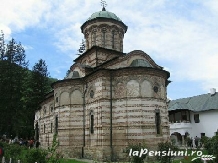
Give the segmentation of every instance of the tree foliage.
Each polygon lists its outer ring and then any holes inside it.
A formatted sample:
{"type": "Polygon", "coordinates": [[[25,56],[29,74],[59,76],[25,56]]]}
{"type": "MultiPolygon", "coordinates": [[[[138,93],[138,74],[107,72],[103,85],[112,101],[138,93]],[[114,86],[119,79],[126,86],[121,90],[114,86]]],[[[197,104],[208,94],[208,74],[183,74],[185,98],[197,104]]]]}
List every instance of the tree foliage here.
{"type": "Polygon", "coordinates": [[[17,136],[25,136],[30,137],[30,135],[33,135],[33,129],[34,115],[35,111],[38,107],[39,103],[43,98],[46,93],[51,89],[48,80],[48,72],[46,63],[42,60],[35,64],[32,71],[28,70],[28,61],[26,60],[26,56],[25,51],[21,43],[17,43],[13,38],[6,44],[5,44],[3,31],[0,35],[0,136],[4,134],[14,137],[17,136]]]}

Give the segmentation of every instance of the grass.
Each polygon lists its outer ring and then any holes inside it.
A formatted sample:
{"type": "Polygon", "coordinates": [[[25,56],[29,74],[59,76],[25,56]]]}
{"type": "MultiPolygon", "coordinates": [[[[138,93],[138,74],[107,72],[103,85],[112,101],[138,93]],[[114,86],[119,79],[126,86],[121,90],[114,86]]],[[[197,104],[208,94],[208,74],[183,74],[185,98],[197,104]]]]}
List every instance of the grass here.
{"type": "Polygon", "coordinates": [[[61,163],[86,163],[84,162],[72,159],[61,159],[61,163]]]}

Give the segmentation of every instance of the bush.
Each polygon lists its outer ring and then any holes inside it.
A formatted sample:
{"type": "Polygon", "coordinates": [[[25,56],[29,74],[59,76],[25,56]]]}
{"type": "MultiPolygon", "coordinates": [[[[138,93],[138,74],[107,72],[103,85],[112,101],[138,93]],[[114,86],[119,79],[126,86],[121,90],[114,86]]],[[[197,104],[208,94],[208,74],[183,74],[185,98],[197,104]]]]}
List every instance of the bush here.
{"type": "Polygon", "coordinates": [[[46,159],[47,153],[45,150],[41,149],[32,148],[34,149],[29,149],[26,154],[25,157],[22,162],[27,163],[35,163],[33,162],[42,163],[46,163],[46,159]]]}
{"type": "Polygon", "coordinates": [[[217,163],[218,161],[218,149],[217,151],[218,147],[218,135],[214,136],[212,138],[208,138],[206,142],[205,140],[204,146],[207,151],[209,155],[213,155],[213,156],[217,158],[213,159],[214,160],[209,162],[212,162],[217,163]]]}
{"type": "Polygon", "coordinates": [[[129,145],[127,149],[128,154],[129,154],[131,149],[133,153],[133,151],[138,151],[138,155],[132,156],[131,157],[131,162],[136,163],[143,163],[147,155],[148,154],[143,154],[140,158],[139,156],[141,149],[145,149],[147,147],[144,145],[138,144],[140,145],[129,145]]]}
{"type": "Polygon", "coordinates": [[[13,160],[21,160],[24,156],[25,150],[27,150],[27,148],[23,147],[20,146],[16,144],[12,144],[2,143],[2,144],[4,151],[4,158],[5,156],[6,160],[9,160],[11,158],[13,160]]]}
{"type": "MultiPolygon", "coordinates": [[[[163,142],[158,144],[158,149],[156,150],[161,152],[159,153],[162,153],[162,151],[166,151],[167,154],[169,150],[172,151],[177,151],[178,149],[176,146],[169,142],[163,142]]],[[[171,163],[174,157],[172,156],[157,156],[157,160],[161,162],[159,163],[171,163]]]]}

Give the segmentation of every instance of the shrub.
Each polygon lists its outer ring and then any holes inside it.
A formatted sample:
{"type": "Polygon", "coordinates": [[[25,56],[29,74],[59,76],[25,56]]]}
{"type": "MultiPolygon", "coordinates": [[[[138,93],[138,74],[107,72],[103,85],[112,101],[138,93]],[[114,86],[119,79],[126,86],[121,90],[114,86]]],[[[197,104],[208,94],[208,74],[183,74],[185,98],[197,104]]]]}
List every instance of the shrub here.
{"type": "Polygon", "coordinates": [[[207,151],[209,155],[213,155],[213,156],[217,158],[213,159],[214,160],[209,162],[212,162],[217,163],[218,161],[218,149],[217,151],[218,147],[218,135],[214,136],[212,138],[208,138],[206,142],[205,140],[204,146],[207,151]]]}
{"type": "MultiPolygon", "coordinates": [[[[176,146],[169,142],[163,142],[158,144],[158,148],[157,151],[160,151],[161,154],[163,151],[167,151],[165,152],[168,153],[168,151],[173,151],[173,152],[178,150],[178,148],[176,146]]],[[[157,160],[161,162],[159,163],[171,163],[174,157],[169,155],[163,156],[159,155],[161,156],[157,156],[157,160]]]]}
{"type": "Polygon", "coordinates": [[[25,152],[23,151],[27,150],[27,148],[19,146],[20,145],[15,144],[11,144],[3,143],[4,154],[4,158],[5,156],[6,160],[9,160],[11,158],[13,160],[20,160],[25,156],[23,156],[25,152]]]}
{"type": "Polygon", "coordinates": [[[53,141],[52,146],[48,148],[48,152],[47,159],[48,157],[47,163],[60,163],[60,161],[61,155],[57,152],[57,148],[59,144],[57,140],[57,136],[56,133],[53,137],[53,141]]]}
{"type": "Polygon", "coordinates": [[[140,145],[129,145],[127,149],[128,154],[129,154],[131,149],[132,153],[134,151],[138,151],[138,155],[132,156],[131,157],[131,162],[136,163],[143,163],[147,155],[148,154],[143,154],[140,158],[139,156],[141,149],[145,149],[147,147],[144,145],[138,144],[140,145]]]}
{"type": "Polygon", "coordinates": [[[42,163],[46,163],[46,159],[47,153],[45,150],[41,149],[31,148],[33,149],[29,149],[26,154],[24,160],[21,162],[30,163],[35,163],[33,162],[42,163]]]}

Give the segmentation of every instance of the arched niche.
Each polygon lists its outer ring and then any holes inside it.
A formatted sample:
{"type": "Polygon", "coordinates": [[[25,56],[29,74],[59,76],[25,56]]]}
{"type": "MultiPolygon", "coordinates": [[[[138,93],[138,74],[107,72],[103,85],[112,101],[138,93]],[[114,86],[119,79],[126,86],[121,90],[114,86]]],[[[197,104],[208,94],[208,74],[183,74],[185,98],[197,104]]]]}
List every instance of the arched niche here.
{"type": "Polygon", "coordinates": [[[135,97],[139,96],[139,85],[138,81],[134,80],[130,80],[127,84],[127,97],[135,97]]]}
{"type": "Polygon", "coordinates": [[[146,80],[144,80],[141,85],[141,96],[144,97],[152,97],[153,95],[152,86],[150,82],[146,80]]]}
{"type": "Polygon", "coordinates": [[[60,105],[63,106],[61,105],[66,105],[70,104],[70,102],[69,93],[67,92],[62,92],[60,96],[60,105]]]}
{"type": "Polygon", "coordinates": [[[126,88],[124,84],[122,83],[117,83],[116,87],[115,88],[115,97],[120,98],[127,96],[126,95],[126,88]]]}
{"type": "Polygon", "coordinates": [[[83,100],[81,91],[77,90],[74,90],[71,94],[71,104],[83,104],[83,100]]]}

